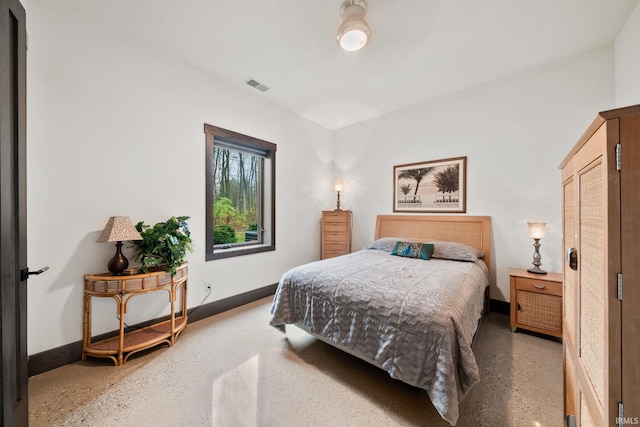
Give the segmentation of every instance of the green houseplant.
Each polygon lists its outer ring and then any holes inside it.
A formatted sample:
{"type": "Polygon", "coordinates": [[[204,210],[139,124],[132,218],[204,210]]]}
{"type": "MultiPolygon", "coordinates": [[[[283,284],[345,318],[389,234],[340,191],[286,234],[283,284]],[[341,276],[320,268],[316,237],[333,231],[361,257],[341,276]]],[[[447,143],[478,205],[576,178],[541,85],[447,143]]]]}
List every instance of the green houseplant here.
{"type": "Polygon", "coordinates": [[[193,248],[187,221],[191,217],[187,216],[172,217],[165,222],[160,222],[152,226],[144,224],[143,221],[138,222],[135,227],[144,239],[132,242],[134,250],[133,259],[141,262],[141,267],[144,272],[159,270],[164,270],[169,271],[173,276],[176,272],[176,268],[182,264],[188,252],[193,252],[193,248]]]}

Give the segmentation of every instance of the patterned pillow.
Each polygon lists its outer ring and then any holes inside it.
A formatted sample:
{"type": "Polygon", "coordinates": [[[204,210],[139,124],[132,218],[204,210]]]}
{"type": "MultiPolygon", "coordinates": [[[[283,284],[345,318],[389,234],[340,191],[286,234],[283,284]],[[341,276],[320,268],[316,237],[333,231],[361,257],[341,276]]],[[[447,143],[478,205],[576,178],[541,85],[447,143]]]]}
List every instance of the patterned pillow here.
{"type": "Polygon", "coordinates": [[[432,253],[434,249],[434,245],[432,244],[401,241],[397,241],[394,246],[391,252],[391,255],[427,260],[431,258],[432,253]]]}

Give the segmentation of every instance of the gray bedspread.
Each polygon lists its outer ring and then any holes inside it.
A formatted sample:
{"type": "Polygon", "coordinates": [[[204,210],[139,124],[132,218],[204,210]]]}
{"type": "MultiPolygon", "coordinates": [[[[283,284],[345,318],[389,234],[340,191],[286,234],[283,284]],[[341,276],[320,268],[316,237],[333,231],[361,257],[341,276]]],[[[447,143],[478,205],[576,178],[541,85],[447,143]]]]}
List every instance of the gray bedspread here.
{"type": "Polygon", "coordinates": [[[443,418],[454,426],[458,418],[458,403],[479,380],[479,371],[471,348],[471,344],[483,307],[485,289],[489,282],[487,268],[481,260],[476,263],[433,259],[428,261],[394,256],[379,250],[364,250],[347,255],[315,262],[294,268],[285,273],[281,279],[272,304],[270,324],[283,330],[285,324],[295,324],[304,330],[343,350],[386,370],[391,377],[426,390],[433,404],[443,418]]]}

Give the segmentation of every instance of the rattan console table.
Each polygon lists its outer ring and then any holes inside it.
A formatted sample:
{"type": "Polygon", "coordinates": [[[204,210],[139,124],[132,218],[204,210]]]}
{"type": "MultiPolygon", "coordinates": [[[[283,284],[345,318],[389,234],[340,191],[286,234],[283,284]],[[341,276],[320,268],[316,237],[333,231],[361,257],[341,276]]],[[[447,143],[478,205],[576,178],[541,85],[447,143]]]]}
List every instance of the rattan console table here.
{"type": "Polygon", "coordinates": [[[84,310],[82,360],[86,360],[87,356],[103,358],[110,358],[118,366],[124,364],[132,354],[165,343],[172,347],[180,333],[187,326],[187,288],[188,264],[184,263],[177,271],[173,278],[170,273],[164,271],[140,274],[115,276],[110,273],[103,273],[84,276],[84,310]],[[159,291],[166,291],[169,297],[170,307],[169,319],[155,322],[141,328],[129,331],[125,331],[125,317],[129,302],[134,296],[159,291]],[[92,341],[91,324],[92,317],[91,310],[91,303],[93,297],[112,298],[116,301],[119,320],[119,327],[118,336],[92,341]],[[180,291],[180,310],[176,311],[176,301],[180,291]]]}

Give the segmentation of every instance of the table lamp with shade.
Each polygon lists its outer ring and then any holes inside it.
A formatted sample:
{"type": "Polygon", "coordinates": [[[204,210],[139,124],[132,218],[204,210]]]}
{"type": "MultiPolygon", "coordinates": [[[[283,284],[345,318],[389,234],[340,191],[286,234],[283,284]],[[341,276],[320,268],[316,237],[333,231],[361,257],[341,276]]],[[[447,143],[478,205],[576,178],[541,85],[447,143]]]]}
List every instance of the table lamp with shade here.
{"type": "Polygon", "coordinates": [[[342,186],[340,183],[336,183],[335,188],[335,189],[337,193],[337,205],[335,211],[339,211],[343,210],[340,208],[340,193],[342,190],[342,186]]]}
{"type": "Polygon", "coordinates": [[[535,249],[533,257],[533,265],[535,266],[527,270],[528,272],[536,274],[546,274],[548,273],[540,268],[541,262],[541,256],[539,250],[540,246],[539,240],[543,238],[546,234],[546,223],[538,222],[528,222],[528,235],[534,239],[534,247],[535,249]]]}
{"type": "Polygon", "coordinates": [[[143,238],[133,225],[128,216],[116,216],[110,218],[104,229],[98,238],[96,242],[116,242],[116,252],[109,262],[108,267],[109,272],[115,275],[121,275],[124,270],[128,267],[128,259],[123,255],[121,250],[123,241],[142,240],[143,238]]]}

